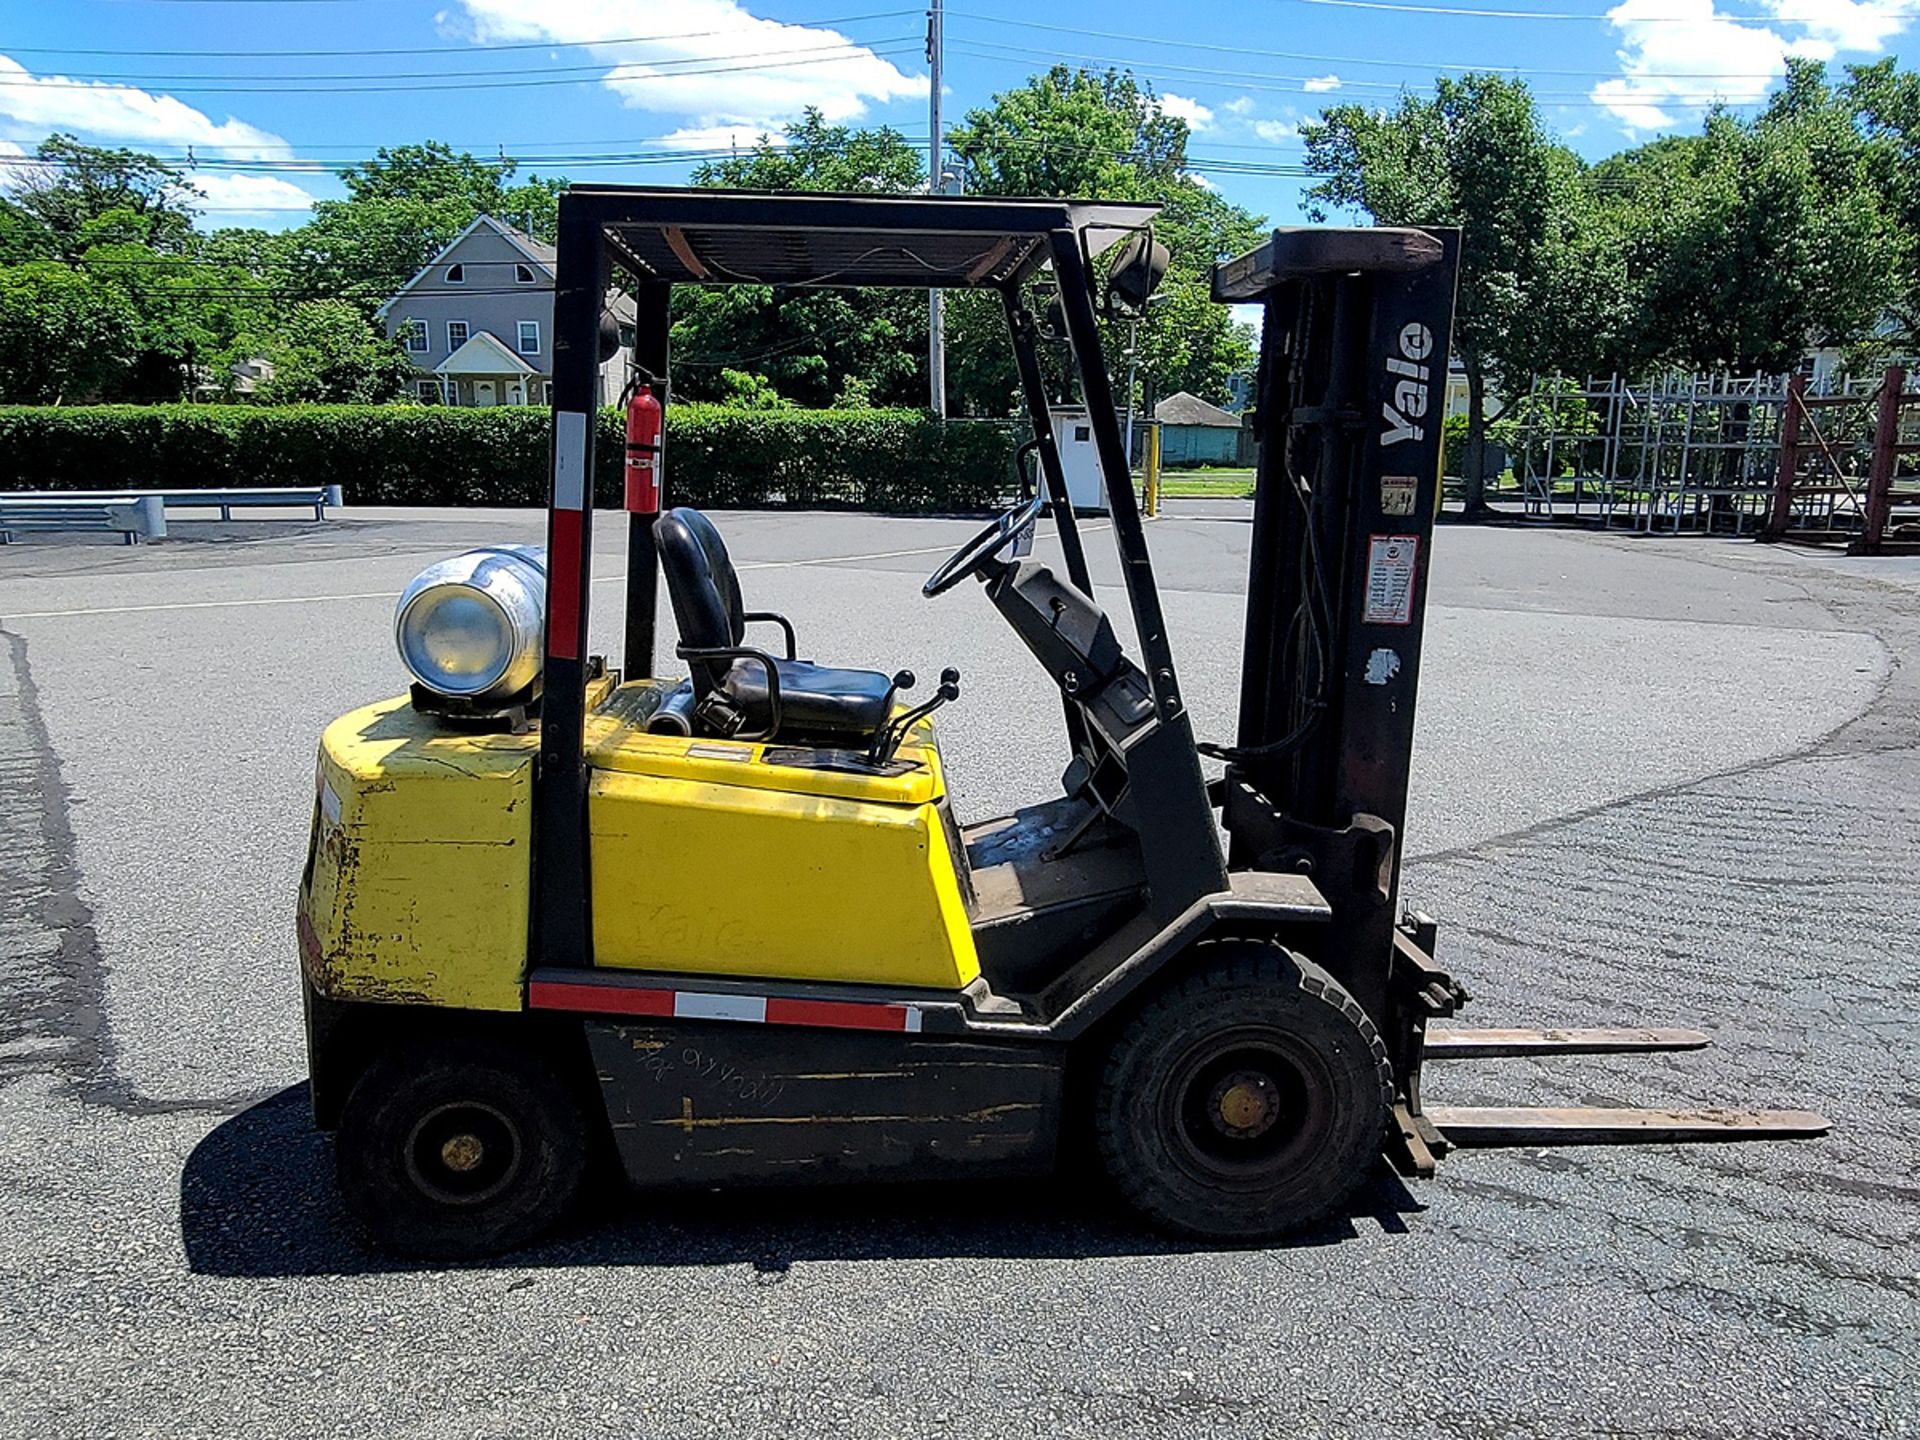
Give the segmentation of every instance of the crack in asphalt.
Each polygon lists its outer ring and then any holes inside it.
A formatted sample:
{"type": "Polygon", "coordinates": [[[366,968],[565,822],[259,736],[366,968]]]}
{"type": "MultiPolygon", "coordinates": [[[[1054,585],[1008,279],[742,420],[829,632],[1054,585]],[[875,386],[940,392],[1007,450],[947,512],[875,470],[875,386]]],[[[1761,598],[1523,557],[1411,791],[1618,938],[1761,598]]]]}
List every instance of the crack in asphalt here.
{"type": "Polygon", "coordinates": [[[83,896],[70,813],[71,793],[43,719],[25,637],[0,627],[7,650],[15,714],[10,725],[0,713],[0,1082],[28,1074],[57,1073],[78,1100],[131,1116],[190,1114],[232,1116],[277,1092],[273,1089],[215,1096],[162,1099],[144,1096],[120,1073],[104,1001],[106,968],[95,928],[93,910],[83,896]]]}

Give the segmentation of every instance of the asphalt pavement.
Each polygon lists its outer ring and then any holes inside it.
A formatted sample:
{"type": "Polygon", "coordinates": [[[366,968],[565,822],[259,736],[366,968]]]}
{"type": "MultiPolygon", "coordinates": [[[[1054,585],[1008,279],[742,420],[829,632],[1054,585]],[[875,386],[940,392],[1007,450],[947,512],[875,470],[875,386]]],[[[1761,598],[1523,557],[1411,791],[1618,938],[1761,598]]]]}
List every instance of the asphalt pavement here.
{"type": "MultiPolygon", "coordinates": [[[[1667,1058],[1434,1068],[1429,1098],[1452,1102],[1806,1105],[1835,1119],[1832,1137],[1791,1145],[1459,1154],[1411,1188],[1383,1176],[1338,1224],[1288,1245],[1247,1251],[1168,1244],[1132,1226],[1084,1176],[1037,1187],[620,1200],[547,1246],[485,1267],[400,1266],[358,1249],[331,1192],[329,1143],[307,1127],[291,917],[322,724],[405,683],[389,639],[393,597],[427,561],[471,544],[540,537],[537,512],[347,511],[337,520],[178,524],[168,544],[128,549],[80,538],[0,549],[0,1433],[28,1436],[1380,1435],[1845,1437],[1920,1434],[1920,1189],[1910,1132],[1920,1114],[1920,1055],[1910,1018],[1920,836],[1920,567],[1724,542],[1450,527],[1437,536],[1409,841],[1408,897],[1441,919],[1442,959],[1474,994],[1470,1024],[1677,1023],[1708,1029],[1715,1049],[1667,1058]]],[[[815,659],[965,677],[942,736],[963,819],[1052,794],[1066,752],[1046,681],[972,586],[929,604],[918,582],[975,522],[766,513],[720,515],[752,606],[788,612],[815,659]]],[[[1184,685],[1201,736],[1230,739],[1248,541],[1243,504],[1184,502],[1149,529],[1184,685]]],[[[618,526],[601,526],[595,644],[618,652],[618,526]]],[[[1120,605],[1109,536],[1090,534],[1097,588],[1120,605]]]]}

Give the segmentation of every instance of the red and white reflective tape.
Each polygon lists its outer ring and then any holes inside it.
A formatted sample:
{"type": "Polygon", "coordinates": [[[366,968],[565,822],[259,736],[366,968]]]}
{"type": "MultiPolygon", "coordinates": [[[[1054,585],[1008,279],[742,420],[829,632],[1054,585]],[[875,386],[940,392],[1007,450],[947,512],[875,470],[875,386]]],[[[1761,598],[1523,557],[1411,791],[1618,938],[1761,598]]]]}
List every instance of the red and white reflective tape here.
{"type": "Polygon", "coordinates": [[[887,1002],[828,1001],[560,981],[533,980],[529,985],[529,1008],[615,1015],[853,1029],[916,1034],[922,1030],[922,1012],[919,1006],[887,1002]]]}
{"type": "Polygon", "coordinates": [[[548,609],[546,629],[547,653],[551,658],[579,659],[580,581],[583,558],[583,516],[587,495],[588,416],[582,412],[556,411],[553,418],[553,456],[551,532],[548,559],[548,609]]]}

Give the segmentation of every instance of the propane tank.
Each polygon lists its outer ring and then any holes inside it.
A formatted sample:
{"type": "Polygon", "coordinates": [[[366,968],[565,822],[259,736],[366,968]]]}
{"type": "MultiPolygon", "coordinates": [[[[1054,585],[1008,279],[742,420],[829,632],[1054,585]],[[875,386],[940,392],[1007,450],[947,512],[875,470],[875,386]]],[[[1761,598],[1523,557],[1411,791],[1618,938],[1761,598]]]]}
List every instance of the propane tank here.
{"type": "Polygon", "coordinates": [[[529,690],[540,676],[543,659],[542,631],[546,601],[546,558],[543,546],[502,545],[477,548],[426,567],[403,591],[395,612],[395,638],[403,663],[420,686],[438,695],[481,704],[505,700],[529,690]]]}

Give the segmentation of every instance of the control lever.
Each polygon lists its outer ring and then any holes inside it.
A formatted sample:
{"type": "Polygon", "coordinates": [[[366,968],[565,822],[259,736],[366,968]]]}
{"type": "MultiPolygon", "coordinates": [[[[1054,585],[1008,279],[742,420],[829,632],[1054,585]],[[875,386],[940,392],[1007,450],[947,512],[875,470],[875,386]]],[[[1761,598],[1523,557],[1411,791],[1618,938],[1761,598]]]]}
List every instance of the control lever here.
{"type": "MultiPolygon", "coordinates": [[[[960,673],[956,668],[948,667],[942,671],[938,690],[928,701],[885,723],[877,733],[867,753],[868,763],[883,764],[890,760],[912,727],[942,705],[958,698],[960,693],[960,673]]],[[[915,682],[913,673],[903,670],[894,677],[893,688],[889,692],[889,705],[893,694],[911,688],[915,682]]]]}

